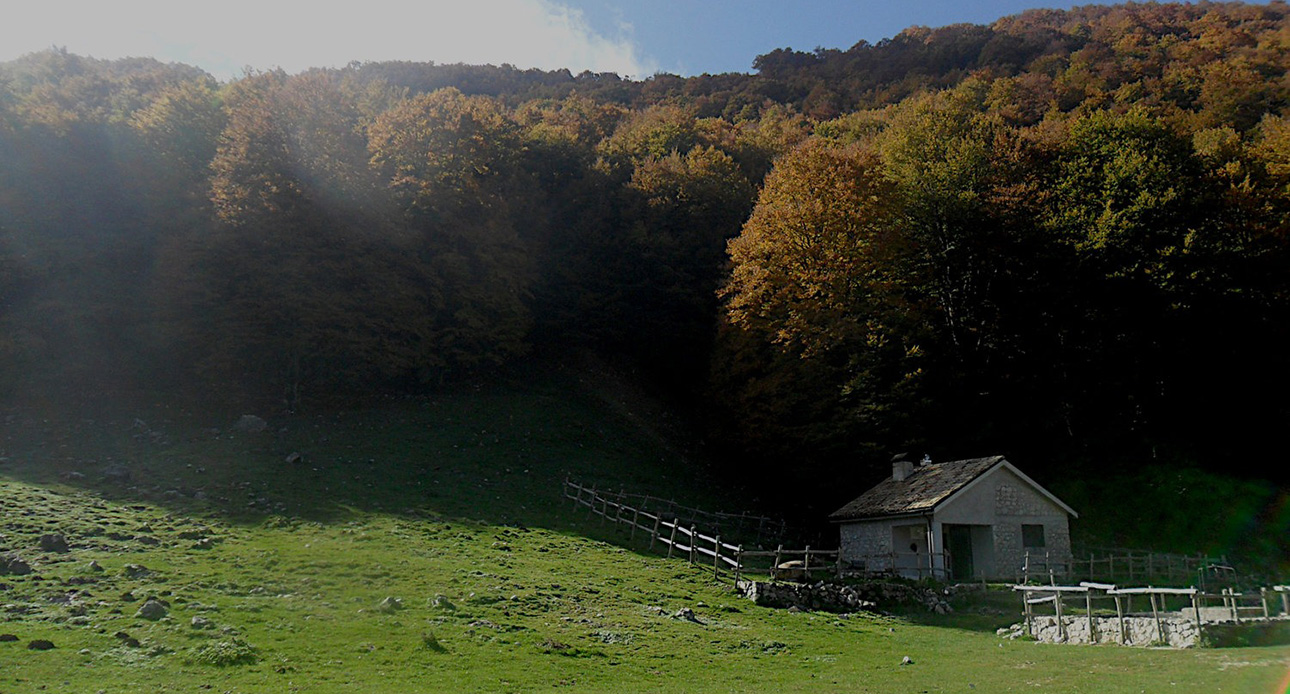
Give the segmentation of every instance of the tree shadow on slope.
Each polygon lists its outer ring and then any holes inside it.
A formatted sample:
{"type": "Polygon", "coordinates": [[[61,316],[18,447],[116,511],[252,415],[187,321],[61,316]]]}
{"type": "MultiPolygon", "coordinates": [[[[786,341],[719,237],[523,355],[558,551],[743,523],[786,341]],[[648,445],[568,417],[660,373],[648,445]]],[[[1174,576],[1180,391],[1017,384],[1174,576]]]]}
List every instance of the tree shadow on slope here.
{"type": "Polygon", "coordinates": [[[701,482],[702,471],[678,454],[560,376],[548,376],[531,382],[468,385],[431,397],[390,400],[376,406],[309,416],[266,417],[263,426],[236,426],[241,415],[201,415],[155,405],[134,408],[125,416],[100,417],[30,408],[9,409],[0,423],[0,475],[31,483],[84,489],[110,499],[159,505],[176,514],[214,516],[236,523],[255,524],[273,515],[329,523],[360,512],[451,517],[565,530],[589,525],[562,496],[565,477],[706,505],[721,497],[718,486],[701,482]]]}

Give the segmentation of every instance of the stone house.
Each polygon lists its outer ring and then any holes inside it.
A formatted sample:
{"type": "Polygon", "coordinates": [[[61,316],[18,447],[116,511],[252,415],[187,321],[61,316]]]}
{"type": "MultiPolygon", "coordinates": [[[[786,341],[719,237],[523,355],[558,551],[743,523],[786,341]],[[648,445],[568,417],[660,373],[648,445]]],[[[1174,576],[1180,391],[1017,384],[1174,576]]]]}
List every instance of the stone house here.
{"type": "Polygon", "coordinates": [[[1016,579],[1028,557],[1064,567],[1071,557],[1069,519],[1079,517],[1074,510],[1000,456],[935,463],[926,458],[919,465],[901,455],[894,458],[892,475],[829,516],[839,526],[841,562],[870,571],[889,571],[912,578],[933,577],[958,580],[981,579],[1016,579]]]}

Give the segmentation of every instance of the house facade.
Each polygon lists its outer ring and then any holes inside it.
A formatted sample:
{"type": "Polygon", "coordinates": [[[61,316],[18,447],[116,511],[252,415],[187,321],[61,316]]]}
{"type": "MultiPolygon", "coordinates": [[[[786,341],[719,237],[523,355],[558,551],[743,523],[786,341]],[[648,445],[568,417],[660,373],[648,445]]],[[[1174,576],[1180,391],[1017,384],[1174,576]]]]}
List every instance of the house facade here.
{"type": "Polygon", "coordinates": [[[1071,556],[1069,521],[1079,514],[1000,456],[936,463],[927,461],[917,464],[899,455],[893,462],[893,475],[829,516],[839,526],[841,561],[871,571],[889,571],[912,578],[933,577],[957,580],[1014,579],[1021,572],[1029,553],[1032,562],[1040,558],[1050,564],[1066,565],[1071,556]]]}

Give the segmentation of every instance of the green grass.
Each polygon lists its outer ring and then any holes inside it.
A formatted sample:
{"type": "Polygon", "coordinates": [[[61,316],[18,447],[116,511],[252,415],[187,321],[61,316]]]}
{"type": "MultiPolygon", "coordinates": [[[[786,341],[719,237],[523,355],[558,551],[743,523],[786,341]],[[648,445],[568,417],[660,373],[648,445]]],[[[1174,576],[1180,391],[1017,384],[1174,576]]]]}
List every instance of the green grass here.
{"type": "Polygon", "coordinates": [[[683,561],[666,560],[574,509],[558,495],[565,474],[711,507],[737,508],[737,502],[615,406],[574,387],[572,377],[556,375],[522,385],[470,388],[429,401],[406,401],[339,415],[273,421],[270,434],[231,437],[203,430],[231,423],[241,412],[219,417],[147,412],[147,430],[132,427],[134,418],[58,421],[18,410],[7,422],[0,470],[0,551],[16,551],[36,567],[34,576],[0,576],[0,632],[20,636],[17,643],[0,643],[0,692],[56,691],[387,692],[483,691],[944,692],[1275,692],[1290,669],[1290,649],[1282,647],[1187,651],[1055,646],[999,640],[990,629],[1009,620],[1009,598],[964,605],[957,617],[801,614],[755,607],[683,561]],[[155,623],[134,615],[149,596],[169,602],[168,616],[155,623]],[[39,552],[39,535],[61,531],[73,547],[65,554],[39,552]],[[129,482],[100,479],[109,464],[129,467],[129,482]],[[51,639],[54,651],[26,650],[32,639],[51,639]],[[688,606],[702,623],[672,617],[688,606]],[[303,464],[283,462],[294,450],[305,454],[303,464]]]}

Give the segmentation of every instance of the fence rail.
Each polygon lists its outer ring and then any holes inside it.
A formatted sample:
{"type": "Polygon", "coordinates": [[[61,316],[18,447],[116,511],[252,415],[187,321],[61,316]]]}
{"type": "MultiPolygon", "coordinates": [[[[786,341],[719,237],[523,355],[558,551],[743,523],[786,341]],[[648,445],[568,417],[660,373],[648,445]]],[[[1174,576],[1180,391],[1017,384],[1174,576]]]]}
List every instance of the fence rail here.
{"type": "Polygon", "coordinates": [[[601,489],[594,485],[589,487],[570,480],[565,480],[565,497],[576,500],[583,498],[598,497],[606,501],[647,514],[673,520],[684,525],[708,528],[715,534],[748,539],[753,544],[760,545],[768,540],[778,541],[789,533],[790,528],[784,520],[746,513],[713,512],[684,505],[672,500],[645,494],[629,493],[624,490],[601,489]]]}
{"type": "Polygon", "coordinates": [[[1018,583],[1025,583],[1038,580],[1056,584],[1059,579],[1070,581],[1148,583],[1171,585],[1199,585],[1201,589],[1230,587],[1235,584],[1235,570],[1229,565],[1225,557],[1209,557],[1203,554],[1185,555],[1116,548],[1094,548],[1073,556],[1053,555],[1047,551],[1027,550],[1018,583]]]}
{"type": "MultiPolygon", "coordinates": [[[[634,540],[638,531],[649,534],[650,549],[654,549],[657,543],[667,547],[667,557],[684,556],[693,564],[711,565],[715,578],[720,580],[724,566],[728,575],[733,571],[733,578],[737,582],[740,574],[742,546],[722,541],[719,530],[710,535],[699,532],[694,522],[686,523],[666,512],[646,510],[625,503],[626,494],[605,495],[594,487],[587,487],[566,479],[564,486],[564,496],[574,502],[575,508],[585,507],[606,521],[628,526],[634,540]]],[[[740,517],[733,514],[707,514],[713,516],[740,517]]]]}
{"type": "Polygon", "coordinates": [[[1229,620],[1238,624],[1244,621],[1265,621],[1282,616],[1290,617],[1290,587],[1277,586],[1244,593],[1225,587],[1216,593],[1193,587],[1184,588],[1146,587],[1120,588],[1113,584],[1082,582],[1076,586],[1042,585],[1014,585],[1013,590],[1022,593],[1024,621],[1027,635],[1034,635],[1033,626],[1037,606],[1051,603],[1059,632],[1064,639],[1069,619],[1081,619],[1079,614],[1069,614],[1064,602],[1071,597],[1083,597],[1084,613],[1090,636],[1095,632],[1094,600],[1113,600],[1122,644],[1128,641],[1125,621],[1126,615],[1133,613],[1133,597],[1147,597],[1160,642],[1167,641],[1162,613],[1168,611],[1170,600],[1184,600],[1178,611],[1186,615],[1189,609],[1199,633],[1204,624],[1229,620]],[[1278,611],[1273,595],[1279,593],[1281,605],[1278,611]],[[1220,608],[1210,608],[1210,602],[1221,602],[1220,608]]]}
{"type": "MultiPolygon", "coordinates": [[[[666,547],[667,556],[687,558],[691,563],[712,567],[715,578],[729,577],[737,582],[745,575],[766,575],[772,580],[783,578],[808,580],[823,576],[840,578],[849,575],[901,575],[909,577],[947,577],[947,567],[951,565],[948,553],[923,554],[894,552],[843,559],[839,550],[805,549],[787,549],[781,543],[774,550],[752,549],[724,540],[721,530],[700,532],[699,525],[692,520],[674,517],[668,512],[637,507],[624,501],[632,498],[658,500],[654,497],[601,491],[566,479],[563,494],[578,508],[585,508],[605,521],[628,527],[632,540],[641,532],[648,536],[650,549],[666,547]]],[[[755,519],[759,516],[703,513],[708,517],[755,519]]],[[[759,528],[784,527],[779,521],[763,518],[759,528]]]]}

